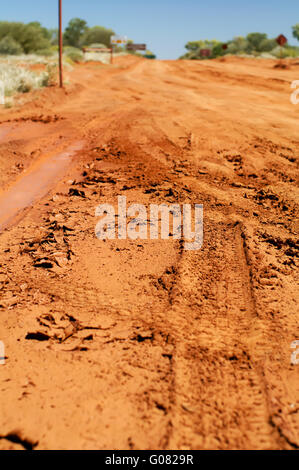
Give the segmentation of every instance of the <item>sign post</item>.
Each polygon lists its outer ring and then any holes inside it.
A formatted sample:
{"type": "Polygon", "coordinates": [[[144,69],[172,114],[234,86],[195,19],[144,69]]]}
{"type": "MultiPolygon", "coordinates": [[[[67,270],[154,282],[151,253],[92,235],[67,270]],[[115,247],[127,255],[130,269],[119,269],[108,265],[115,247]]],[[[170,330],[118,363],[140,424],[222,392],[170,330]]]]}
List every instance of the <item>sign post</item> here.
{"type": "Polygon", "coordinates": [[[283,47],[287,42],[287,38],[282,34],[280,34],[276,39],[276,41],[280,47],[280,64],[282,61],[283,47]]]}
{"type": "Polygon", "coordinates": [[[113,64],[113,49],[114,45],[119,45],[126,44],[128,40],[126,36],[113,35],[110,39],[111,49],[111,59],[110,63],[113,64]]]}
{"type": "Polygon", "coordinates": [[[110,48],[94,47],[85,47],[82,49],[84,54],[87,52],[109,52],[110,54],[110,62],[112,65],[113,61],[113,47],[112,44],[110,48]]]}
{"type": "Polygon", "coordinates": [[[59,85],[62,89],[63,87],[63,74],[62,55],[63,42],[62,37],[62,0],[59,0],[59,6],[58,4],[59,10],[59,85]]]}

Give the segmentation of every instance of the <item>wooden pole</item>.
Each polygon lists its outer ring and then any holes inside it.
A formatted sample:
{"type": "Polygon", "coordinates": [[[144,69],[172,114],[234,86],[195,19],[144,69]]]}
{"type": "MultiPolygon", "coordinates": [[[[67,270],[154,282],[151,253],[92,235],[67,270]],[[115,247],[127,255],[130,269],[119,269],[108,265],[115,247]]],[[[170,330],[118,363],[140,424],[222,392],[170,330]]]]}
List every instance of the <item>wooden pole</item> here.
{"type": "Polygon", "coordinates": [[[63,74],[62,55],[63,44],[62,33],[62,0],[59,0],[59,85],[62,89],[63,87],[63,74]]]}

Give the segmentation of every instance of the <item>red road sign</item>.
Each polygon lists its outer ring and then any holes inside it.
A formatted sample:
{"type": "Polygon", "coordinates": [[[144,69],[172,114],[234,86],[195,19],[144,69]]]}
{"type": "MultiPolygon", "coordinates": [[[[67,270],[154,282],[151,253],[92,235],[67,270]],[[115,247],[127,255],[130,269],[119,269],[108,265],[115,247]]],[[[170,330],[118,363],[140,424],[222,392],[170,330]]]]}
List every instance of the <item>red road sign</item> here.
{"type": "Polygon", "coordinates": [[[222,47],[223,50],[226,50],[228,48],[227,44],[223,44],[222,47]]]}
{"type": "Polygon", "coordinates": [[[282,34],[280,35],[276,38],[276,42],[281,46],[284,46],[287,42],[287,38],[282,34]]]}

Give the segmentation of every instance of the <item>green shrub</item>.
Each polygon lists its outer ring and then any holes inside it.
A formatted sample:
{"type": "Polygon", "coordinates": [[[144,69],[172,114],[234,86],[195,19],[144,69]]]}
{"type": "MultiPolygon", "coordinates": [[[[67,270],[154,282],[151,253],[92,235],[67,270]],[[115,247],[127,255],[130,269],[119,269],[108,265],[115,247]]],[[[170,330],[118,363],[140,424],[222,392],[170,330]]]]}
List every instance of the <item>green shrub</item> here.
{"type": "Polygon", "coordinates": [[[30,91],[47,85],[47,80],[48,72],[36,73],[25,68],[14,65],[7,63],[0,63],[0,80],[4,83],[4,88],[5,96],[11,96],[16,93],[26,93],[30,91]]]}
{"type": "Polygon", "coordinates": [[[267,34],[263,33],[255,32],[253,33],[249,33],[246,37],[246,39],[248,43],[248,47],[247,51],[248,53],[252,53],[253,51],[262,52],[263,50],[262,48],[262,44],[266,42],[268,38],[267,39],[267,34]]]}
{"type": "Polygon", "coordinates": [[[156,55],[152,52],[148,50],[147,50],[144,55],[143,57],[144,57],[148,59],[156,59],[156,55]]]}
{"type": "Polygon", "coordinates": [[[299,47],[293,46],[286,46],[285,49],[287,56],[288,57],[295,58],[299,57],[299,47]]]}
{"type": "Polygon", "coordinates": [[[273,50],[277,45],[277,43],[275,39],[271,39],[265,38],[267,39],[263,39],[260,44],[260,51],[265,52],[269,52],[273,50]]]}
{"type": "Polygon", "coordinates": [[[23,51],[27,54],[42,49],[48,49],[51,45],[49,38],[48,30],[42,27],[39,22],[34,22],[26,24],[19,22],[14,22],[0,21],[0,40],[1,40],[8,36],[15,40],[19,44],[21,45],[23,51]]]}
{"type": "Polygon", "coordinates": [[[10,36],[4,36],[0,41],[0,54],[11,55],[17,55],[22,54],[23,50],[20,44],[10,36]]]}
{"type": "Polygon", "coordinates": [[[53,55],[53,51],[52,48],[49,48],[45,49],[41,49],[36,51],[35,54],[40,55],[38,56],[51,57],[53,55]]]}
{"type": "Polygon", "coordinates": [[[73,62],[79,62],[83,61],[84,56],[81,50],[73,47],[65,47],[63,52],[65,56],[73,62]]]}
{"type": "Polygon", "coordinates": [[[295,51],[288,47],[281,47],[277,45],[271,52],[271,54],[277,58],[278,58],[297,57],[298,53],[297,54],[295,49],[295,51]]]}
{"type": "Polygon", "coordinates": [[[298,23],[292,27],[293,35],[299,42],[299,23],[298,23]]]}
{"type": "Polygon", "coordinates": [[[44,87],[53,86],[56,84],[58,73],[58,65],[55,63],[49,63],[46,68],[46,72],[43,76],[41,82],[41,86],[44,87]]]}
{"type": "Polygon", "coordinates": [[[90,45],[91,44],[98,43],[105,44],[106,48],[110,46],[110,40],[111,36],[115,34],[113,30],[100,26],[93,26],[95,27],[88,28],[81,37],[80,44],[90,45]]]}
{"type": "Polygon", "coordinates": [[[212,54],[210,58],[214,58],[224,55],[235,55],[245,57],[262,57],[266,58],[281,57],[299,57],[299,47],[288,45],[282,48],[278,46],[275,38],[268,38],[267,34],[263,33],[249,33],[246,37],[238,36],[227,42],[227,48],[223,50],[221,42],[214,40],[204,40],[188,42],[185,46],[188,52],[179,58],[182,59],[203,59],[200,55],[200,49],[212,49],[212,54]]]}
{"type": "Polygon", "coordinates": [[[21,78],[18,85],[16,90],[20,93],[27,93],[32,90],[33,86],[31,82],[30,81],[25,79],[26,78],[21,78]]]}
{"type": "Polygon", "coordinates": [[[244,53],[248,52],[249,48],[249,45],[248,40],[241,36],[236,36],[238,37],[234,37],[232,41],[229,41],[227,51],[227,53],[231,54],[244,53]]]}

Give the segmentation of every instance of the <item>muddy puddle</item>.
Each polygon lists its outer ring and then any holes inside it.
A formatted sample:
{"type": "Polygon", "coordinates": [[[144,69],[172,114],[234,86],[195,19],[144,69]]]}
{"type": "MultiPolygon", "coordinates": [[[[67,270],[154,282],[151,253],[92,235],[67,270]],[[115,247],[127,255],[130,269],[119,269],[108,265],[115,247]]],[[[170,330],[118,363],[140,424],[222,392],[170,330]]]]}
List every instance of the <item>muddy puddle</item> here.
{"type": "MultiPolygon", "coordinates": [[[[83,147],[83,142],[79,141],[69,146],[65,151],[50,157],[40,162],[36,162],[22,177],[0,196],[0,231],[6,228],[21,211],[29,207],[33,202],[47,194],[53,182],[63,175],[69,165],[74,154],[83,147]]],[[[6,130],[2,129],[3,133],[6,130]]]]}

